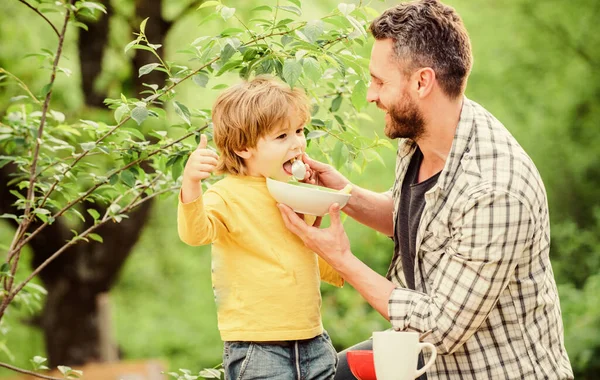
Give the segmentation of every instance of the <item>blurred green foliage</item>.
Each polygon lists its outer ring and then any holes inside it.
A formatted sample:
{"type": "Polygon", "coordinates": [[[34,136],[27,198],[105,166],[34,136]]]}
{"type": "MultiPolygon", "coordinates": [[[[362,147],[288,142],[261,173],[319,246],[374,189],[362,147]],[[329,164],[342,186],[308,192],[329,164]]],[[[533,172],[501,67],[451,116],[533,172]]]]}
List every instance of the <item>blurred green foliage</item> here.
{"type": "MultiPolygon", "coordinates": [[[[488,108],[516,137],[535,162],[546,184],[552,219],[552,262],[560,292],[565,330],[565,343],[577,378],[592,378],[600,369],[600,159],[597,146],[600,142],[600,37],[596,27],[600,6],[596,0],[578,0],[574,2],[521,0],[488,1],[447,0],[462,15],[472,40],[475,62],[466,95],[488,108]]],[[[168,360],[171,368],[201,369],[220,363],[221,345],[216,326],[216,315],[210,283],[209,248],[189,248],[178,240],[175,223],[176,200],[172,198],[159,202],[143,235],[129,259],[112,294],[116,338],[126,359],[158,357],[168,360]]],[[[46,82],[36,72],[37,63],[22,57],[27,53],[55,43],[55,37],[17,1],[7,1],[0,16],[0,66],[13,70],[40,87],[46,82]]],[[[387,324],[349,285],[340,290],[323,285],[323,319],[337,349],[341,349],[369,337],[372,331],[386,328],[387,324]]],[[[389,239],[348,220],[346,224],[355,254],[380,273],[385,274],[393,246],[389,239]]],[[[74,71],[71,78],[60,78],[55,89],[55,101],[72,115],[87,119],[98,119],[100,112],[82,109],[81,94],[70,86],[78,81],[75,36],[72,32],[67,43],[68,60],[63,63],[74,71]]],[[[360,176],[345,172],[358,184],[381,192],[390,187],[393,180],[394,150],[383,150],[383,164],[373,161],[360,176]]],[[[17,365],[27,366],[28,358],[44,353],[41,333],[22,324],[14,326],[13,341],[3,343],[11,346],[17,365]]],[[[218,20],[198,28],[198,17],[191,16],[180,20],[167,37],[166,52],[169,60],[178,60],[178,50],[200,35],[202,28],[224,28],[218,20]]],[[[130,74],[123,64],[122,51],[115,48],[107,56],[102,80],[97,84],[116,96],[130,74]]],[[[208,107],[218,91],[201,91],[191,85],[180,89],[179,96],[201,107],[208,107]]],[[[361,126],[363,134],[381,133],[383,121],[375,107],[369,106],[366,112],[374,121],[365,120],[361,126]]],[[[330,8],[336,1],[302,1],[305,18],[316,17],[330,8]]],[[[130,39],[126,26],[117,17],[110,32],[113,45],[123,47],[130,39]]],[[[0,244],[4,251],[12,233],[5,223],[0,228],[0,244]]],[[[131,1],[112,1],[123,12],[131,12],[131,1]]],[[[175,13],[183,2],[173,0],[165,11],[175,13]]],[[[373,4],[380,11],[397,2],[386,1],[373,4]]],[[[0,343],[0,361],[12,361],[3,352],[0,343]]],[[[368,56],[369,47],[365,46],[361,54],[368,56]]],[[[21,315],[10,315],[16,320],[25,317],[21,315]]],[[[260,4],[249,1],[247,8],[260,4]]],[[[223,82],[236,80],[228,76],[223,82]]]]}

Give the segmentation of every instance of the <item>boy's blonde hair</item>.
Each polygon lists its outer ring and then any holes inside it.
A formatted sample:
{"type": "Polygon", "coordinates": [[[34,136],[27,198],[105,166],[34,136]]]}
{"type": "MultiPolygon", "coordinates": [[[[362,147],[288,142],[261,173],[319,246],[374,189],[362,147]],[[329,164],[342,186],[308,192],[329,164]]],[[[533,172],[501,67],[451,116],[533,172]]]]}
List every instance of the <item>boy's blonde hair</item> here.
{"type": "Polygon", "coordinates": [[[292,113],[297,111],[304,123],[310,118],[310,103],[305,93],[297,88],[292,89],[287,85],[274,77],[263,75],[231,87],[220,94],[213,106],[212,112],[213,130],[213,139],[220,153],[219,160],[216,171],[220,173],[227,173],[237,175],[247,175],[243,159],[237,155],[235,151],[241,151],[248,148],[255,148],[260,138],[265,136],[276,128],[289,122],[292,113]]]}

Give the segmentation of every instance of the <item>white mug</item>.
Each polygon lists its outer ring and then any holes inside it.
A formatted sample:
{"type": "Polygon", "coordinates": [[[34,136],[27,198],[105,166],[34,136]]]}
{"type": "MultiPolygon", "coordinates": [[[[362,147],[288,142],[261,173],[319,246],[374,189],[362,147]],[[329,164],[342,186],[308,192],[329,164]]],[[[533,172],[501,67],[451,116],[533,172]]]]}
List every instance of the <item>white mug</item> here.
{"type": "Polygon", "coordinates": [[[373,348],[375,371],[378,380],[413,380],[423,374],[434,362],[437,355],[435,347],[433,344],[426,342],[419,342],[419,333],[415,332],[402,332],[387,330],[389,331],[373,332],[373,348]],[[418,357],[423,348],[427,348],[431,351],[431,356],[426,364],[421,369],[417,370],[418,361],[418,357]]]}

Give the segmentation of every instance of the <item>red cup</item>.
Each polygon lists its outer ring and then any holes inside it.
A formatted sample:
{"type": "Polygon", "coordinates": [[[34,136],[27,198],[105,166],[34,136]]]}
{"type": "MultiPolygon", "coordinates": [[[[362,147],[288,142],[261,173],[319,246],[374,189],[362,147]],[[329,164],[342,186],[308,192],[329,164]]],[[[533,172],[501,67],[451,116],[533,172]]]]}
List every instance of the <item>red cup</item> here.
{"type": "Polygon", "coordinates": [[[349,351],[346,355],[349,367],[352,373],[357,379],[362,380],[376,380],[375,367],[374,369],[373,350],[356,350],[354,351],[349,351]]]}

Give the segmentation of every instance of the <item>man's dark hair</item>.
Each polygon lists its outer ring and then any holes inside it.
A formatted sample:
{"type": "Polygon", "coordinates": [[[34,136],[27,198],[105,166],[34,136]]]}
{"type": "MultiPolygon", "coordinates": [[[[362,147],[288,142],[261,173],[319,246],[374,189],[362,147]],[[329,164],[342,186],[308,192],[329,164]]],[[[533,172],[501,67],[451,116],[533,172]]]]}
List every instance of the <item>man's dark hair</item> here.
{"type": "Polygon", "coordinates": [[[462,94],[466,86],[466,81],[472,65],[472,55],[469,37],[460,17],[452,7],[447,6],[436,0],[421,0],[408,3],[404,3],[387,10],[373,21],[370,26],[370,31],[377,40],[391,38],[394,42],[394,51],[397,59],[407,63],[407,72],[413,72],[416,68],[429,67],[435,71],[437,79],[442,89],[448,96],[455,98],[462,94]]]}

